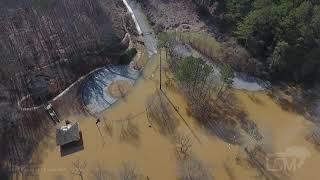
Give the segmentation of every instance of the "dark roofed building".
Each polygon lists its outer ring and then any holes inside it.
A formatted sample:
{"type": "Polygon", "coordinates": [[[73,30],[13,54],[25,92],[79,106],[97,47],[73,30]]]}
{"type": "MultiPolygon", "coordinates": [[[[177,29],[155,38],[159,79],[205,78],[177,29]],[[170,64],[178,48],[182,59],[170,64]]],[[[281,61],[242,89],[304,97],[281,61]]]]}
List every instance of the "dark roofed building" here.
{"type": "Polygon", "coordinates": [[[58,145],[62,146],[70,143],[79,141],[81,140],[80,129],[79,124],[77,123],[73,124],[68,124],[57,129],[56,133],[56,137],[57,145],[58,145]]]}

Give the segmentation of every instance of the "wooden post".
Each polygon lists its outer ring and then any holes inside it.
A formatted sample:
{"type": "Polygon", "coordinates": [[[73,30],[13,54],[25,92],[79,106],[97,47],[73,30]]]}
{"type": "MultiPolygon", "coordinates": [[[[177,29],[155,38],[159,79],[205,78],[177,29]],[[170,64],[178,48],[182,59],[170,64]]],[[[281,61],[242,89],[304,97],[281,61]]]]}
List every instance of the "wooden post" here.
{"type": "MultiPolygon", "coordinates": [[[[102,141],[102,146],[106,145],[105,144],[104,138],[100,129],[98,125],[98,123],[97,123],[96,122],[96,126],[101,137],[102,141]]],[[[98,119],[97,121],[98,122],[98,119]]],[[[99,120],[99,122],[100,122],[100,121],[99,120]]]]}
{"type": "Polygon", "coordinates": [[[162,63],[161,60],[162,62],[161,56],[162,52],[161,54],[161,48],[160,51],[160,90],[162,90],[162,78],[161,74],[162,68],[162,63]]]}

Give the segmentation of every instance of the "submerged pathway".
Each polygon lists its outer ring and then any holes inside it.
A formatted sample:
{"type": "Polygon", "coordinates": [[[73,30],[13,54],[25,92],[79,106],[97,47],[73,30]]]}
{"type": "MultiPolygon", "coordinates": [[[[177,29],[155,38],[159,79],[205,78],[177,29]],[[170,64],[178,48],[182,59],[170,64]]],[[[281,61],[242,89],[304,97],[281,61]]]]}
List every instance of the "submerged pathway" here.
{"type": "Polygon", "coordinates": [[[141,8],[140,5],[135,2],[131,0],[123,0],[124,4],[127,6],[128,10],[133,18],[136,25],[136,28],[140,35],[142,35],[143,40],[150,56],[157,53],[157,42],[154,32],[153,34],[153,30],[149,24],[147,19],[143,13],[141,8]]]}

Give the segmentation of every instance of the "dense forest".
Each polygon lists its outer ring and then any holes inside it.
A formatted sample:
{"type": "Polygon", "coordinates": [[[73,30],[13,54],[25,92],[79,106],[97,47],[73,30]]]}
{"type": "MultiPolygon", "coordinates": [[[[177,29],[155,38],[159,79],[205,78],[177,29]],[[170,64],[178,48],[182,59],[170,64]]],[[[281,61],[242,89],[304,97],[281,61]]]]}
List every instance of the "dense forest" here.
{"type": "Polygon", "coordinates": [[[17,103],[24,97],[32,96],[23,102],[31,107],[45,103],[62,91],[81,76],[96,68],[109,63],[117,63],[117,59],[127,48],[129,41],[126,34],[134,28],[122,1],[105,0],[0,0],[0,144],[1,148],[0,153],[0,179],[4,179],[1,173],[4,163],[18,164],[27,162],[40,139],[44,137],[44,133],[51,125],[50,121],[44,111],[27,112],[18,107],[17,103]]]}
{"type": "MultiPolygon", "coordinates": [[[[109,0],[107,1],[101,0],[27,0],[23,1],[13,0],[4,0],[0,2],[0,72],[13,81],[9,84],[17,86],[14,89],[19,89],[20,97],[34,91],[38,92],[50,88],[53,96],[69,85],[82,75],[99,66],[111,62],[116,63],[116,58],[105,57],[112,54],[122,53],[127,48],[124,44],[122,40],[125,36],[126,32],[124,25],[130,30],[130,20],[127,16],[124,5],[117,1],[109,0]]],[[[9,79],[1,79],[3,82],[9,79]]]]}
{"type": "Polygon", "coordinates": [[[273,80],[282,80],[298,82],[314,82],[320,80],[320,1],[316,0],[194,0],[201,8],[205,12],[220,20],[222,31],[227,32],[237,39],[240,44],[247,48],[253,57],[262,62],[267,73],[267,77],[273,80]]]}
{"type": "Polygon", "coordinates": [[[58,60],[68,58],[72,55],[77,53],[90,51],[98,46],[104,45],[106,46],[122,39],[125,33],[122,27],[122,21],[118,17],[116,5],[103,1],[91,0],[85,1],[44,0],[28,0],[22,1],[10,0],[4,0],[0,2],[0,55],[2,64],[6,63],[6,68],[0,68],[5,72],[14,74],[17,71],[33,70],[33,68],[49,64],[58,60]]]}

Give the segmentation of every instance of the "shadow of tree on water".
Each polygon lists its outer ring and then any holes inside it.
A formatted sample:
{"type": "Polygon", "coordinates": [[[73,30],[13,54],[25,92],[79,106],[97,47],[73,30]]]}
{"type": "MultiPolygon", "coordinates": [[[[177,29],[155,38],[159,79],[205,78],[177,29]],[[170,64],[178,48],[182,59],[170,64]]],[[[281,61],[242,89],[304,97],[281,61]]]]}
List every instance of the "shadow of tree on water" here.
{"type": "Polygon", "coordinates": [[[296,113],[301,115],[305,117],[306,119],[315,123],[320,124],[320,87],[307,88],[301,87],[294,87],[286,85],[280,85],[278,86],[273,88],[268,94],[283,110],[296,113]]]}
{"type": "Polygon", "coordinates": [[[273,154],[273,153],[265,151],[265,147],[264,149],[263,147],[258,145],[252,148],[244,148],[244,150],[246,154],[245,160],[248,164],[247,163],[248,167],[254,168],[257,172],[257,179],[276,180],[283,180],[288,179],[290,174],[284,169],[280,169],[275,171],[271,170],[269,166],[274,167],[270,164],[269,160],[270,156],[268,155],[273,154]]]}
{"type": "Polygon", "coordinates": [[[168,100],[164,96],[160,91],[156,91],[153,95],[149,96],[146,101],[146,105],[147,117],[150,122],[154,128],[158,130],[161,134],[167,136],[171,136],[175,135],[178,124],[178,119],[175,112],[174,113],[174,109],[168,100]]]}
{"type": "Polygon", "coordinates": [[[178,179],[183,180],[197,179],[202,180],[213,180],[214,178],[211,173],[212,173],[212,170],[205,164],[200,160],[197,158],[193,156],[188,157],[188,158],[178,161],[177,173],[178,179]]]}
{"type": "Polygon", "coordinates": [[[125,119],[121,120],[120,125],[121,125],[120,134],[120,141],[122,142],[126,142],[136,146],[139,145],[140,141],[140,134],[138,126],[131,121],[131,115],[128,115],[125,119]]]}
{"type": "Polygon", "coordinates": [[[230,144],[237,144],[239,145],[243,143],[242,140],[243,136],[242,131],[246,132],[250,136],[259,142],[262,138],[262,136],[259,132],[257,125],[247,117],[247,113],[241,109],[239,103],[235,97],[230,93],[226,97],[222,97],[218,99],[214,100],[210,98],[203,99],[195,104],[191,102],[187,111],[198,120],[199,125],[207,130],[224,141],[230,144]]]}

